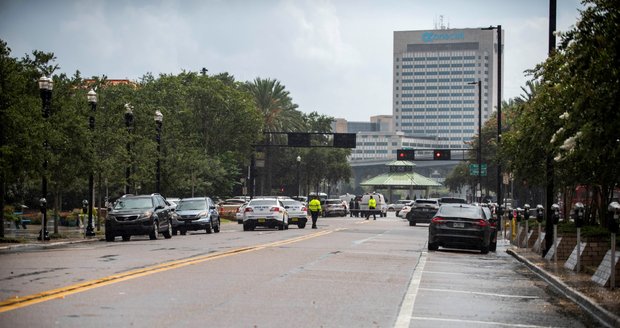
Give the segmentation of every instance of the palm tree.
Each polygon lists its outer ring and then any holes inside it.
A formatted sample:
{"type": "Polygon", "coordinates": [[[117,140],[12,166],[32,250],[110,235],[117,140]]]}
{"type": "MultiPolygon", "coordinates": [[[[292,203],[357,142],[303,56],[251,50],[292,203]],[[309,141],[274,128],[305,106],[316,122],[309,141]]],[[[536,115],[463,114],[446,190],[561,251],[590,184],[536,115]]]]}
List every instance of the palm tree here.
{"type": "Polygon", "coordinates": [[[299,106],[293,103],[288,91],[285,90],[285,86],[275,79],[266,79],[256,78],[254,81],[246,83],[246,88],[253,96],[255,100],[257,108],[263,115],[264,119],[263,132],[286,132],[303,130],[304,125],[300,112],[296,110],[299,106]]]}
{"type": "MultiPolygon", "coordinates": [[[[264,117],[263,132],[271,133],[274,132],[280,132],[305,131],[303,115],[297,109],[298,105],[294,104],[288,92],[280,82],[274,79],[266,79],[256,78],[254,81],[245,83],[245,87],[248,92],[253,95],[258,110],[264,117]]],[[[270,192],[272,179],[271,174],[271,162],[270,149],[268,146],[266,154],[266,166],[268,191],[270,192]]],[[[266,141],[269,145],[272,141],[272,135],[268,134],[269,139],[266,141]]],[[[264,193],[263,187],[265,183],[261,183],[261,194],[264,193]]]]}

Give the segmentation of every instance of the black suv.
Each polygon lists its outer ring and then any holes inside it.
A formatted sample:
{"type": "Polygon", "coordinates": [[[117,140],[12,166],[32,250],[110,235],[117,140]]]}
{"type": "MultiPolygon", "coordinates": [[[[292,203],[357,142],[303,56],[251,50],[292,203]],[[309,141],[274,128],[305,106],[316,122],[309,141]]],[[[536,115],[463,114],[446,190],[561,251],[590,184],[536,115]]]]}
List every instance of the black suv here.
{"type": "Polygon", "coordinates": [[[167,239],[172,237],[172,206],[160,194],[152,194],[150,195],[127,195],[119,198],[108,212],[105,224],[105,235],[106,241],[113,242],[116,236],[121,236],[124,242],[130,240],[131,235],[148,235],[151,240],[157,239],[159,232],[167,239]]]}

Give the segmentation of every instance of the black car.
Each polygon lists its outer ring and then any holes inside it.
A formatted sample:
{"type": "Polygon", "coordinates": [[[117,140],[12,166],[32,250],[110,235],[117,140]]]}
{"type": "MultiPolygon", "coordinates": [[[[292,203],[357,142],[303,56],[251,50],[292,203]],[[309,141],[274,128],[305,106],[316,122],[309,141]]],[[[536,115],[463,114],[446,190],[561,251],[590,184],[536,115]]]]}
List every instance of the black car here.
{"type": "Polygon", "coordinates": [[[413,202],[411,207],[409,211],[406,216],[410,226],[416,226],[417,223],[429,223],[434,216],[437,211],[439,207],[439,202],[435,199],[418,199],[413,202]]]}
{"type": "Polygon", "coordinates": [[[167,239],[172,237],[172,206],[160,194],[152,194],[150,195],[127,195],[116,200],[113,206],[108,212],[105,222],[105,235],[106,241],[113,242],[116,236],[121,236],[124,241],[128,241],[132,235],[148,235],[151,240],[157,239],[160,232],[167,239]]]}
{"type": "Polygon", "coordinates": [[[443,204],[439,209],[431,221],[429,227],[428,250],[437,250],[440,246],[444,247],[466,249],[479,249],[482,254],[487,254],[489,250],[491,230],[491,224],[484,213],[482,208],[478,206],[465,204],[443,204]]]}
{"type": "Polygon", "coordinates": [[[207,234],[214,232],[219,234],[220,228],[220,218],[214,202],[208,197],[198,197],[196,198],[184,198],[177,202],[176,212],[178,221],[178,225],[173,225],[173,235],[178,231],[182,234],[180,235],[185,235],[187,231],[205,230],[207,234]]]}

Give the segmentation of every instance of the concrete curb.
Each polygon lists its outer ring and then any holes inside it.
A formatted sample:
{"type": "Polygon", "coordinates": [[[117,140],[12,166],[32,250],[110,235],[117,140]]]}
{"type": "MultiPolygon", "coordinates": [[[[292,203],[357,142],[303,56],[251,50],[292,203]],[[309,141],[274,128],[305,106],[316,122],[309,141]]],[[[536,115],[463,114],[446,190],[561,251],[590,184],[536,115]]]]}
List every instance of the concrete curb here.
{"type": "Polygon", "coordinates": [[[514,257],[519,261],[523,263],[533,272],[556,289],[589,313],[601,323],[608,327],[620,327],[620,317],[603,308],[593,300],[563,282],[556,277],[550,274],[546,271],[537,266],[511,249],[507,249],[506,252],[514,257]]]}
{"type": "Polygon", "coordinates": [[[81,239],[58,241],[52,241],[33,243],[21,243],[9,244],[0,246],[0,251],[11,250],[31,249],[44,248],[49,248],[58,246],[74,244],[96,242],[101,240],[98,238],[90,238],[86,239],[81,239]]]}

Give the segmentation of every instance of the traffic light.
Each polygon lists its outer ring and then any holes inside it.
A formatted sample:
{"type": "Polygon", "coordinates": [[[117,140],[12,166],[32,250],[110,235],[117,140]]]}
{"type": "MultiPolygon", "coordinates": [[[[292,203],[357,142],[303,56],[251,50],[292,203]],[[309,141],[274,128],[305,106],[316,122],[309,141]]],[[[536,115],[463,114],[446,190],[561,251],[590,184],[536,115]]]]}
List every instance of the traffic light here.
{"type": "Polygon", "coordinates": [[[436,160],[450,160],[451,158],[451,154],[450,150],[446,149],[435,149],[433,153],[433,159],[436,160]]]}
{"type": "Polygon", "coordinates": [[[288,141],[287,145],[290,147],[310,147],[310,134],[308,133],[300,132],[302,133],[288,132],[287,135],[288,141]]]}
{"type": "Polygon", "coordinates": [[[333,147],[340,148],[356,148],[356,134],[354,133],[334,133],[333,136],[333,147]]]}
{"type": "Polygon", "coordinates": [[[411,161],[415,160],[415,151],[412,149],[398,149],[397,152],[397,160],[404,160],[411,161]]]}

